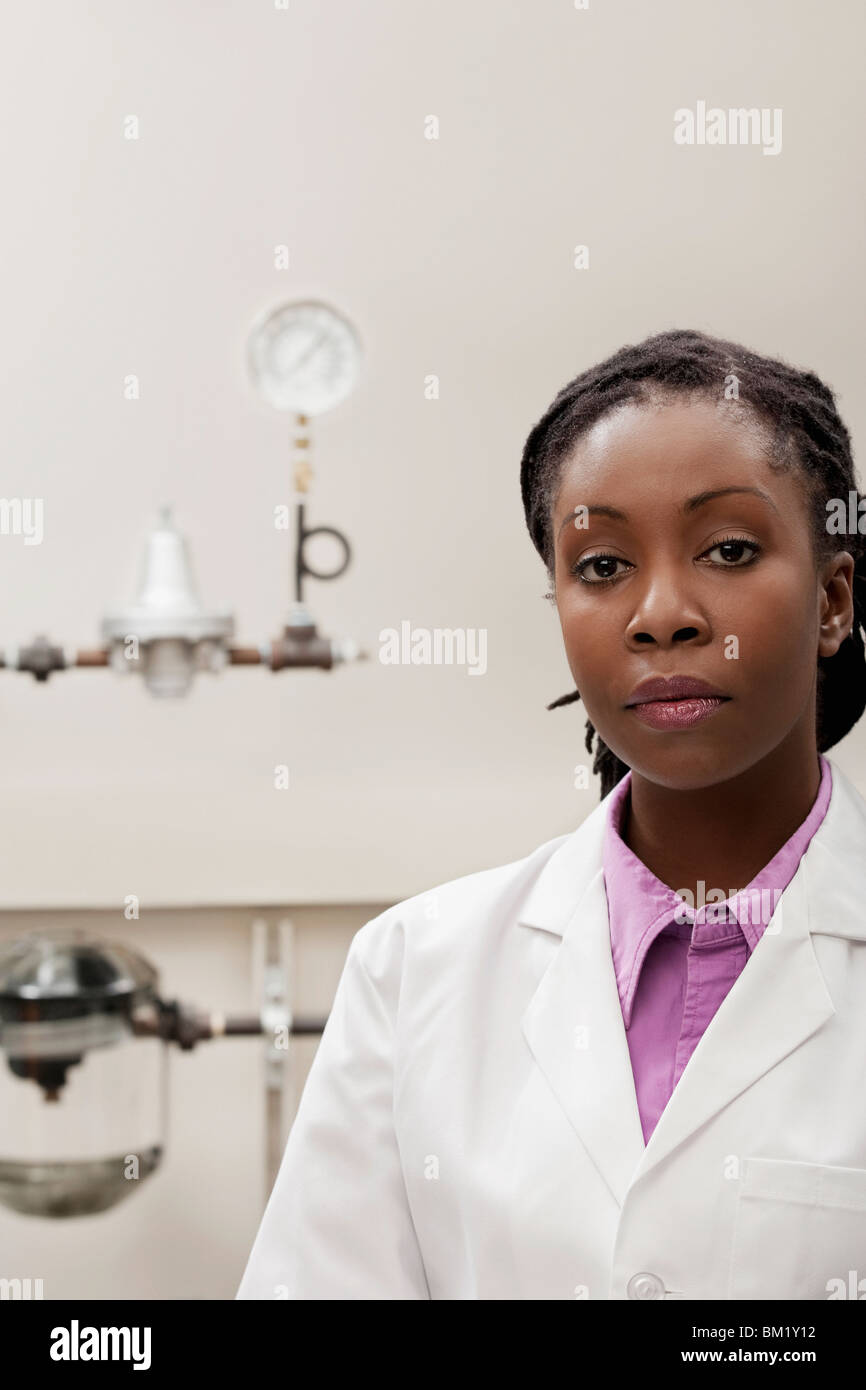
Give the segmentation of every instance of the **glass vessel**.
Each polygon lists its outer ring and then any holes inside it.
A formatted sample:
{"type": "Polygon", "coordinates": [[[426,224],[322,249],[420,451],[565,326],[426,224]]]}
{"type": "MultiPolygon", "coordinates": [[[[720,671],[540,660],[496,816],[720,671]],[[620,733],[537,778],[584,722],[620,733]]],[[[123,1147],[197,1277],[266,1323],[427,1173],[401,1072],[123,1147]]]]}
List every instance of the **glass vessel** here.
{"type": "Polygon", "coordinates": [[[165,1143],[168,1093],[168,1045],[159,1034],[158,973],[142,955],[120,944],[99,940],[78,929],[62,929],[32,934],[0,945],[0,1203],[23,1214],[46,1217],[82,1215],[106,1210],[134,1192],[159,1164],[165,1143]]]}

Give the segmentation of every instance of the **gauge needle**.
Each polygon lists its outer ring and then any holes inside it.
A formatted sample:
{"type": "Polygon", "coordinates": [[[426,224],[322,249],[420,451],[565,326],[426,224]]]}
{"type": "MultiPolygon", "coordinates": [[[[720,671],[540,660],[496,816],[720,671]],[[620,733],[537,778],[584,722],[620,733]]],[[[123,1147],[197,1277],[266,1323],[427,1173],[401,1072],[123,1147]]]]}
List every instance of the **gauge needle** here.
{"type": "Polygon", "coordinates": [[[301,355],[286,368],[288,374],[293,374],[316,353],[321,346],[327,342],[328,336],[326,332],[321,332],[313,341],[301,355]]]}

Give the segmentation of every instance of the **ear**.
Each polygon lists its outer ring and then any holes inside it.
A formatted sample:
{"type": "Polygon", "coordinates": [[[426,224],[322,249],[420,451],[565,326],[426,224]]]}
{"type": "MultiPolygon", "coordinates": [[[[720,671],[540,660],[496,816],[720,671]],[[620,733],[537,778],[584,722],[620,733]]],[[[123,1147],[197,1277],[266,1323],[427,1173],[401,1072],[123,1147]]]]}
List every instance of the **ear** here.
{"type": "Polygon", "coordinates": [[[825,658],[834,656],[851,632],[854,624],[853,586],[855,567],[855,560],[848,551],[839,551],[823,562],[819,568],[820,604],[818,655],[825,658]]]}

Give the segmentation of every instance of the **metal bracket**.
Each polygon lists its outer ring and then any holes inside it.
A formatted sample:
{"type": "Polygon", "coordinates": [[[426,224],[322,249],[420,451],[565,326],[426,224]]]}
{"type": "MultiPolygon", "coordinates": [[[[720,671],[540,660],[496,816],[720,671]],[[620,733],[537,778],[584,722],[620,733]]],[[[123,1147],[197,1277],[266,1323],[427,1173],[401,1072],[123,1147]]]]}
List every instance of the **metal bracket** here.
{"type": "Polygon", "coordinates": [[[266,1193],[270,1192],[277,1175],[284,1146],[284,1099],[286,1087],[287,1061],[291,1056],[290,1041],[293,1019],[290,998],[291,982],[293,978],[293,925],[290,919],[283,919],[276,925],[263,918],[256,918],[252,924],[253,978],[256,996],[259,1000],[265,1056],[265,1167],[266,1193]]]}

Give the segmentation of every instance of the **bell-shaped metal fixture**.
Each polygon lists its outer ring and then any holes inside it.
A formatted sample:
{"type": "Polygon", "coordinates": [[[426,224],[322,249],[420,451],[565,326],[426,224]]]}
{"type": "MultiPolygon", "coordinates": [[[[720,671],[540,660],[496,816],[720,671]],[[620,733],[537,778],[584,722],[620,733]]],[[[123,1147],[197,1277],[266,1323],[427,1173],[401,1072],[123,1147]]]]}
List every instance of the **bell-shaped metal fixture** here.
{"type": "Polygon", "coordinates": [[[219,671],[228,662],[227,644],[234,631],[234,621],[229,609],[205,609],[197,593],[187,542],[172,522],[170,508],[166,506],[147,540],[136,599],[130,605],[105,615],[102,624],[102,636],[110,645],[109,665],[118,672],[142,672],[147,688],[157,696],[178,696],[188,693],[195,670],[219,671]]]}

